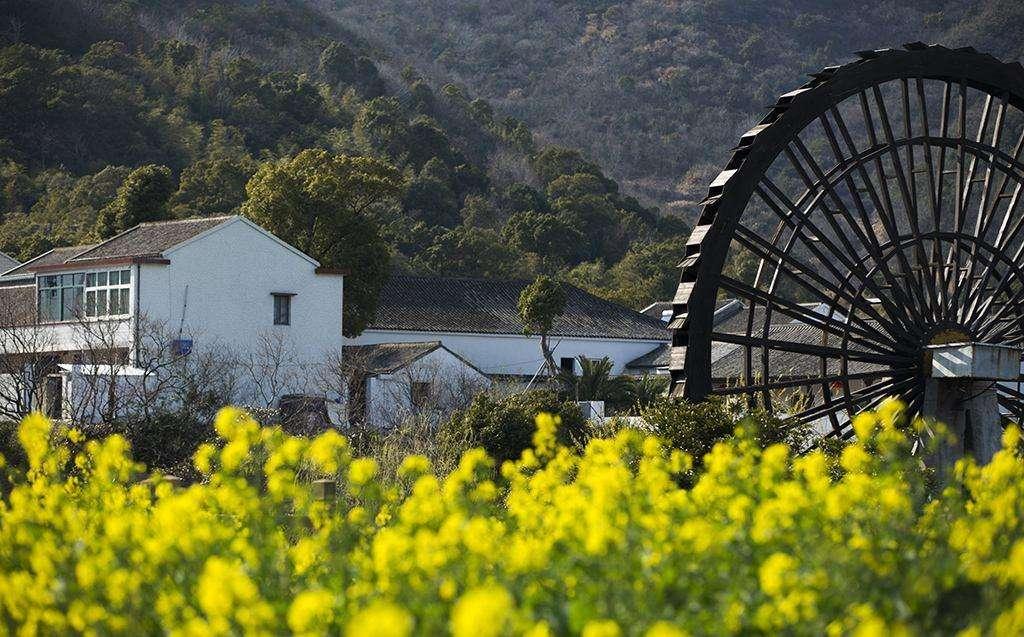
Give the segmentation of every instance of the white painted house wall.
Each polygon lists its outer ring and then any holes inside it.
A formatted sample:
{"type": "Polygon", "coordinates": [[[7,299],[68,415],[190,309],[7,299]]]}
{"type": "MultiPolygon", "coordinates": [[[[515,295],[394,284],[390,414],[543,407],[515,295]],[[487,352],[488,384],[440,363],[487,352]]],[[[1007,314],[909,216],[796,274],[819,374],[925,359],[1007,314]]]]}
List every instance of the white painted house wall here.
{"type": "MultiPolygon", "coordinates": [[[[488,375],[534,376],[543,364],[539,337],[523,335],[401,331],[397,330],[378,330],[368,329],[350,343],[357,344],[367,344],[401,342],[441,341],[445,347],[465,358],[488,375]]],[[[613,363],[612,374],[628,373],[624,366],[632,360],[652,350],[664,342],[655,340],[562,337],[550,337],[556,363],[560,358],[584,356],[591,359],[610,358],[613,363]]]]}
{"type": "Polygon", "coordinates": [[[162,323],[175,331],[183,325],[183,333],[195,334],[195,347],[214,344],[227,346],[237,353],[251,352],[257,346],[256,339],[261,333],[281,335],[298,358],[307,363],[323,362],[328,353],[341,351],[342,343],[343,276],[314,273],[317,262],[266,233],[240,216],[164,253],[171,264],[144,264],[140,266],[139,287],[140,314],[150,320],[162,323]],[[273,293],[291,293],[291,324],[286,326],[273,325],[273,293]]]}
{"type": "Polygon", "coordinates": [[[491,380],[443,347],[433,351],[394,373],[380,374],[367,379],[366,419],[371,426],[382,429],[397,425],[411,417],[418,416],[434,421],[448,416],[455,410],[465,405],[471,397],[490,386],[491,380]],[[426,382],[432,385],[431,395],[424,412],[414,406],[411,399],[411,386],[412,382],[426,382]]]}

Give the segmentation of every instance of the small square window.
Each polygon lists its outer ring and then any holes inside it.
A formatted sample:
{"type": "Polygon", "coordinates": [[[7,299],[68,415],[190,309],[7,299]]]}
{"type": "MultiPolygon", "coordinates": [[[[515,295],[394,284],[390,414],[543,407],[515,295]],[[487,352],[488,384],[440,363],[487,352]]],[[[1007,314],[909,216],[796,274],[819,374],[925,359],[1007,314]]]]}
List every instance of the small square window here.
{"type": "Polygon", "coordinates": [[[410,384],[410,397],[412,405],[418,410],[421,410],[428,406],[431,394],[431,382],[412,381],[410,384]]]}
{"type": "Polygon", "coordinates": [[[109,273],[109,285],[120,285],[120,271],[113,271],[109,273]]]}
{"type": "Polygon", "coordinates": [[[122,285],[127,284],[131,282],[131,270],[122,270],[120,273],[120,280],[122,285]]]}
{"type": "Polygon", "coordinates": [[[103,286],[107,285],[107,272],[100,272],[96,274],[96,285],[103,286]]]}
{"type": "Polygon", "coordinates": [[[274,325],[290,325],[290,317],[291,299],[292,295],[286,294],[273,294],[274,304],[274,325]]]}
{"type": "Polygon", "coordinates": [[[575,375],[575,359],[571,357],[562,357],[560,360],[560,365],[561,371],[567,374],[571,375],[575,375]]]}

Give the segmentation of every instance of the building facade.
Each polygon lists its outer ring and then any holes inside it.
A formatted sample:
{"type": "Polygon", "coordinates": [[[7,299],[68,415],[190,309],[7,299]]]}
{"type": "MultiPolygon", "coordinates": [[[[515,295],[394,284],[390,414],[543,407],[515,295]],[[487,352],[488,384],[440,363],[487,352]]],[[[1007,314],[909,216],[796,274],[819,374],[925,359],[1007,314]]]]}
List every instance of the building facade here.
{"type": "MultiPolygon", "coordinates": [[[[275,392],[302,390],[299,371],[334,353],[340,355],[342,344],[343,273],[322,269],[318,262],[239,215],[140,224],[99,244],[56,249],[9,270],[0,277],[0,344],[3,348],[3,411],[18,411],[34,401],[57,417],[66,416],[68,399],[82,393],[66,385],[72,378],[92,382],[101,368],[107,376],[104,393],[113,394],[117,385],[136,383],[154,365],[202,351],[216,351],[256,370],[271,371],[291,380],[275,382],[275,392]]],[[[239,394],[261,392],[245,384],[261,380],[257,374],[241,374],[239,394]]]]}
{"type": "MultiPolygon", "coordinates": [[[[462,278],[397,276],[390,279],[381,293],[375,318],[359,337],[350,342],[359,345],[410,342],[439,342],[492,378],[530,379],[545,374],[539,336],[525,334],[518,310],[519,295],[531,281],[519,280],[506,281],[462,278]]],[[[594,296],[574,286],[566,285],[566,307],[548,335],[554,358],[563,369],[578,368],[577,357],[596,359],[607,357],[613,362],[613,374],[636,373],[626,364],[670,342],[669,332],[660,320],[594,296]]]]}

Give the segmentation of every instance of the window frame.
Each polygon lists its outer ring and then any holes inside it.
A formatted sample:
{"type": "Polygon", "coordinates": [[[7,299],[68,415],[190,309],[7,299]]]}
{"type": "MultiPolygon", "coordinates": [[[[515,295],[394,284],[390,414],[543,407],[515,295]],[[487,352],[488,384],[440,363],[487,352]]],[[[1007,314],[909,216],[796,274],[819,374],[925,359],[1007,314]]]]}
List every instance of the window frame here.
{"type": "Polygon", "coordinates": [[[121,319],[131,316],[132,312],[133,295],[131,291],[134,276],[130,268],[96,269],[85,272],[85,283],[82,298],[82,305],[84,312],[84,317],[88,320],[100,320],[121,319]],[[117,299],[118,313],[111,312],[113,299],[117,299]],[[103,299],[101,312],[99,298],[103,299]],[[113,283],[115,275],[118,283],[113,283]],[[90,304],[90,294],[93,298],[90,304]]]}
{"type": "Polygon", "coordinates": [[[290,326],[292,317],[292,298],[297,294],[284,292],[272,292],[271,294],[273,301],[273,312],[272,314],[274,326],[290,326]]]}
{"type": "Polygon", "coordinates": [[[570,374],[574,376],[576,375],[576,357],[561,357],[559,363],[559,369],[561,372],[570,374]]]}
{"type": "Polygon", "coordinates": [[[39,323],[48,324],[70,322],[79,318],[84,301],[84,272],[57,273],[36,275],[36,318],[39,323]],[[44,315],[43,310],[44,306],[50,310],[44,315]],[[44,303],[44,294],[50,298],[44,303]],[[57,316],[52,316],[54,309],[57,316]],[[69,292],[71,299],[67,299],[69,292]]]}
{"type": "Polygon", "coordinates": [[[44,273],[36,275],[36,316],[39,323],[46,324],[66,323],[78,320],[118,320],[130,317],[133,311],[133,301],[132,286],[135,275],[130,266],[65,272],[44,273]],[[110,313],[110,298],[116,298],[117,313],[110,313]],[[102,292],[103,313],[97,312],[98,304],[102,292]],[[52,317],[54,304],[59,317],[52,317]],[[44,294],[54,297],[44,302],[44,294]],[[50,309],[44,317],[44,306],[50,309]],[[65,298],[70,293],[70,301],[65,298]],[[116,279],[118,283],[110,283],[116,279]]]}

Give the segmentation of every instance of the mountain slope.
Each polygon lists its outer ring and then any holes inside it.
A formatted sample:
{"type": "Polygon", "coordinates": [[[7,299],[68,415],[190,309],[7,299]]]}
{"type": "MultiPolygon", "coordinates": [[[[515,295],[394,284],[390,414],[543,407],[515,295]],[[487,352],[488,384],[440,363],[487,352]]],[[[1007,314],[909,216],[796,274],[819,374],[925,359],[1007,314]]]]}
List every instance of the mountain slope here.
{"type": "Polygon", "coordinates": [[[1021,54],[1024,10],[1015,0],[898,2],[890,0],[835,2],[831,0],[785,0],[767,3],[756,0],[636,0],[623,2],[578,0],[490,3],[477,0],[349,0],[336,4],[332,14],[336,20],[387,51],[398,62],[411,64],[434,81],[460,83],[531,126],[543,139],[583,149],[643,201],[691,216],[711,177],[727,157],[728,150],[777,95],[803,82],[802,74],[848,60],[854,51],[890,46],[918,40],[972,45],[1011,59],[1021,54]]]}

